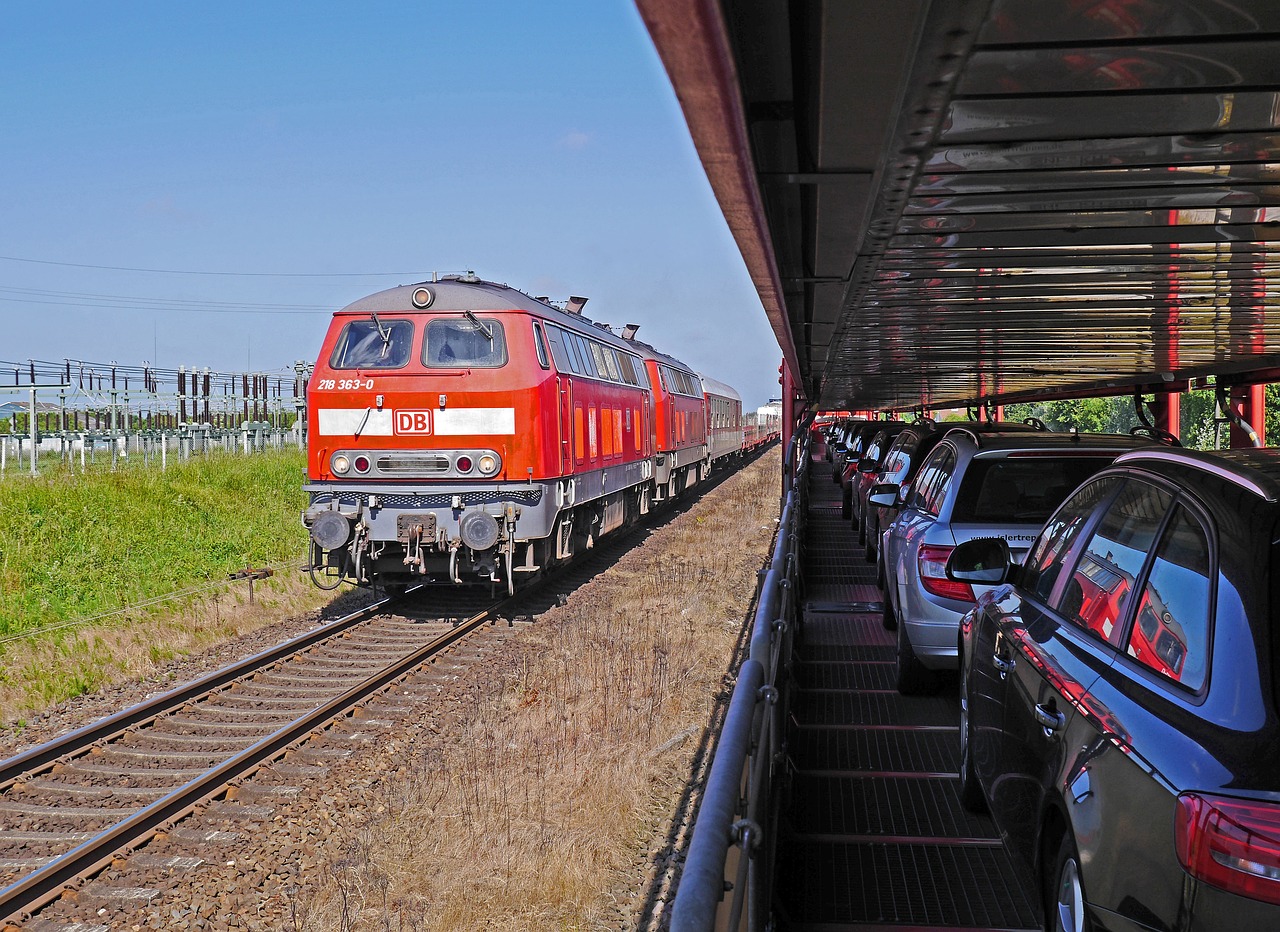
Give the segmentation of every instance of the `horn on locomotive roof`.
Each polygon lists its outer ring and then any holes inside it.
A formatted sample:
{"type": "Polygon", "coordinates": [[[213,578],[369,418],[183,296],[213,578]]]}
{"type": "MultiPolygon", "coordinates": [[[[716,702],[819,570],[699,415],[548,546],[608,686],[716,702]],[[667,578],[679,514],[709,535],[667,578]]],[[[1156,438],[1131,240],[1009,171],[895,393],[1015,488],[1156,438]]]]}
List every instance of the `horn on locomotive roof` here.
{"type": "Polygon", "coordinates": [[[569,313],[574,314],[581,314],[582,310],[589,299],[587,297],[575,296],[570,296],[564,309],[569,313]]]}
{"type": "Polygon", "coordinates": [[[633,340],[639,328],[639,324],[626,324],[622,332],[622,337],[627,340],[633,340]]]}

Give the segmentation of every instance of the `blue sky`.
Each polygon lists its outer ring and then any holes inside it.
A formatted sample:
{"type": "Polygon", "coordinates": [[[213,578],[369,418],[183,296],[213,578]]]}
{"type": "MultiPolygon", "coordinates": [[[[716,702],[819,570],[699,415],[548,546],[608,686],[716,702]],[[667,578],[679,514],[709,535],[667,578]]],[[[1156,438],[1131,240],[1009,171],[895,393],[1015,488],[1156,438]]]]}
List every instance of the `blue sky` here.
{"type": "Polygon", "coordinates": [[[368,293],[440,272],[468,269],[535,294],[590,296],[587,315],[610,323],[641,323],[640,336],[705,373],[735,385],[751,407],[776,394],[780,352],[695,153],[669,82],[634,6],[626,0],[553,2],[285,3],[43,2],[8,5],[0,55],[0,360],[75,359],[277,372],[316,354],[330,311],[368,293]]]}

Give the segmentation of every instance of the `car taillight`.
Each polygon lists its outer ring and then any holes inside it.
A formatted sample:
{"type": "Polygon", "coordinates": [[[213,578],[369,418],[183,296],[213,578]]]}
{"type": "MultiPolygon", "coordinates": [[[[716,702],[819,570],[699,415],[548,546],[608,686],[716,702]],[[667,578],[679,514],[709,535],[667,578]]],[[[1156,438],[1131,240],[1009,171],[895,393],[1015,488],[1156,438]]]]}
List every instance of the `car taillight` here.
{"type": "Polygon", "coordinates": [[[968,582],[955,581],[947,578],[945,571],[947,560],[954,548],[950,546],[924,545],[918,550],[918,570],[921,583],[925,590],[941,597],[970,602],[977,601],[971,586],[968,582]]]}
{"type": "Polygon", "coordinates": [[[1253,899],[1280,905],[1280,805],[1272,803],[1184,793],[1179,796],[1175,822],[1175,840],[1178,857],[1186,871],[1197,879],[1216,887],[1253,899]]]}

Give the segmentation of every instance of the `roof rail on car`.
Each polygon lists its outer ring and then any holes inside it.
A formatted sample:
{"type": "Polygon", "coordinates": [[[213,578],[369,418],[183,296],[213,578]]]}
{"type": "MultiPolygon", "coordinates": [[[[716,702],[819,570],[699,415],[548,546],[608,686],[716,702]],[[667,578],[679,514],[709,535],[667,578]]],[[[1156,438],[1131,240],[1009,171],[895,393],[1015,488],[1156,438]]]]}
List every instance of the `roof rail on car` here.
{"type": "Polygon", "coordinates": [[[1168,446],[1177,447],[1181,447],[1182,445],[1179,439],[1173,434],[1161,428],[1147,425],[1137,425],[1130,429],[1129,433],[1134,436],[1146,435],[1168,446]]]}

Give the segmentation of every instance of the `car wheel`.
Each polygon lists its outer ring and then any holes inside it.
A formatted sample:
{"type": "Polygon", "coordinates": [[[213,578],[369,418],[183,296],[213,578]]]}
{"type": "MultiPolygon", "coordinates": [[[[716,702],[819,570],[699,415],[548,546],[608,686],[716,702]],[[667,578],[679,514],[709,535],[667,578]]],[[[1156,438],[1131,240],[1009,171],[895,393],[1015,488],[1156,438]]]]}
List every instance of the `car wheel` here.
{"type": "Polygon", "coordinates": [[[863,538],[865,545],[864,555],[867,562],[872,563],[877,562],[877,551],[878,531],[871,528],[867,522],[863,523],[863,538]]]}
{"type": "Polygon", "coordinates": [[[850,518],[851,512],[851,493],[850,489],[846,487],[843,492],[842,500],[841,517],[845,519],[850,518]]]}
{"type": "Polygon", "coordinates": [[[882,602],[882,623],[884,628],[888,630],[895,630],[898,626],[896,615],[894,611],[888,586],[887,579],[884,588],[884,596],[882,602]]]}
{"type": "Polygon", "coordinates": [[[973,760],[973,738],[972,725],[969,713],[969,694],[962,664],[959,691],[959,703],[960,709],[959,732],[960,753],[958,794],[963,807],[971,812],[982,813],[987,811],[986,801],[975,771],[973,760]]]}
{"type": "Polygon", "coordinates": [[[897,631],[896,665],[895,686],[898,692],[903,695],[916,695],[927,694],[935,688],[936,682],[933,672],[920,663],[908,638],[906,625],[899,618],[896,625],[897,631]]]}
{"type": "Polygon", "coordinates": [[[876,571],[876,587],[882,591],[886,589],[884,562],[880,548],[877,548],[875,561],[876,571]]]}
{"type": "Polygon", "coordinates": [[[1080,859],[1073,839],[1069,830],[1060,843],[1052,869],[1045,877],[1046,928],[1054,932],[1090,932],[1092,925],[1086,913],[1084,889],[1080,869],[1080,859]]]}

